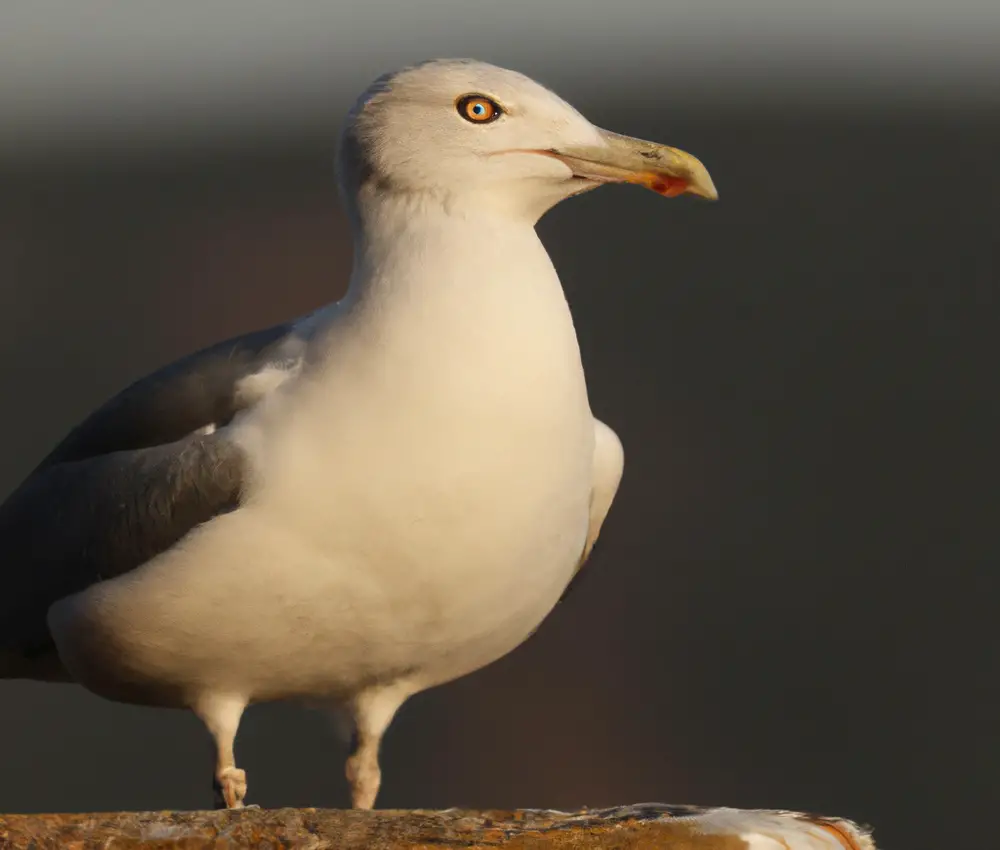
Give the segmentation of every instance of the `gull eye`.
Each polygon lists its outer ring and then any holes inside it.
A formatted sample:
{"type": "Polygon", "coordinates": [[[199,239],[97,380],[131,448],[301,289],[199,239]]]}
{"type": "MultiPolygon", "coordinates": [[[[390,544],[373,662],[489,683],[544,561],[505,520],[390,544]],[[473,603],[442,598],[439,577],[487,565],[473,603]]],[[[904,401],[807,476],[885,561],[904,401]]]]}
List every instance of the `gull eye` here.
{"type": "Polygon", "coordinates": [[[461,97],[456,103],[456,107],[461,117],[473,123],[483,124],[492,122],[503,114],[503,109],[493,100],[483,95],[477,94],[472,94],[461,97]]]}

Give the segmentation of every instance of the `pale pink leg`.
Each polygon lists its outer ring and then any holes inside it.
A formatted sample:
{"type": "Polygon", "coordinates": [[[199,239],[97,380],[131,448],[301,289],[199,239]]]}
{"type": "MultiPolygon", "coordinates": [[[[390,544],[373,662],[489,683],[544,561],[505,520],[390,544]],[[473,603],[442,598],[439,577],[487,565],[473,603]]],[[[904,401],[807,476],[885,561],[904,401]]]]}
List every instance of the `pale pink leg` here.
{"type": "Polygon", "coordinates": [[[352,806],[359,809],[370,809],[374,807],[381,780],[381,773],[378,760],[380,743],[384,733],[401,704],[412,693],[409,689],[398,684],[368,691],[355,698],[351,707],[355,728],[353,751],[347,760],[345,772],[351,788],[352,806]]]}
{"type": "Polygon", "coordinates": [[[245,699],[226,696],[210,696],[199,701],[194,710],[198,717],[203,721],[214,741],[216,753],[216,766],[214,780],[216,795],[216,808],[238,809],[244,806],[243,801],[247,791],[246,772],[235,766],[234,743],[242,713],[246,706],[245,699]]]}

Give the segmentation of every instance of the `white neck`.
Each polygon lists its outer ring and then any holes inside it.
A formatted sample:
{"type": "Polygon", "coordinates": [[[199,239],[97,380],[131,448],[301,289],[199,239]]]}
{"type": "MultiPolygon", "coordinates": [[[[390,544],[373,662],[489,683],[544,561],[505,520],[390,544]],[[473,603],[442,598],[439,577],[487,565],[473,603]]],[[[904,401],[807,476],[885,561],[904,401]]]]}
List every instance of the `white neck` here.
{"type": "Polygon", "coordinates": [[[436,373],[452,385],[491,382],[495,387],[556,382],[586,394],[573,321],[557,275],[531,221],[506,214],[503,210],[413,193],[385,192],[360,198],[355,210],[355,265],[338,327],[330,336],[331,357],[351,356],[369,360],[369,366],[416,374],[436,373]]]}

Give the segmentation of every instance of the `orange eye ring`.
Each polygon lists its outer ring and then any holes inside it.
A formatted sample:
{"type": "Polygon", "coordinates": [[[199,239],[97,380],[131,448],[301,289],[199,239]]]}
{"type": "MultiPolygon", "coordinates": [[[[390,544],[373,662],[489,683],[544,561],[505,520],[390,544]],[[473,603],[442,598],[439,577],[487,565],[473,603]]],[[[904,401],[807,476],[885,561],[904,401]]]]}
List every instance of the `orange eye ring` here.
{"type": "Polygon", "coordinates": [[[486,124],[496,120],[502,115],[504,110],[494,101],[490,98],[480,94],[471,94],[461,97],[456,103],[456,108],[461,117],[472,123],[479,124],[486,124]]]}

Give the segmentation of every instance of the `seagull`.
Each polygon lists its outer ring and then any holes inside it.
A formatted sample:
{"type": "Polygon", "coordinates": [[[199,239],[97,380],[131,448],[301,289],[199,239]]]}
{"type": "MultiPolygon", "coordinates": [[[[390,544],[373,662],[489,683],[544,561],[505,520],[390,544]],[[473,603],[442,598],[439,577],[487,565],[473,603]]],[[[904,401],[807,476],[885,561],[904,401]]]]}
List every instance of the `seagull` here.
{"type": "Polygon", "coordinates": [[[620,483],[625,456],[617,435],[591,412],[574,324],[557,273],[534,228],[553,205],[607,183],[634,183],[671,197],[685,193],[715,200],[717,192],[703,163],[681,150],[600,130],[555,93],[520,73],[472,60],[431,60],[378,78],[346,116],[337,159],[337,181],[353,233],[354,263],[346,296],[297,320],[219,343],[141,378],[95,411],[63,439],[0,508],[0,677],[73,682],[111,701],[192,710],[214,740],[216,805],[241,808],[248,784],[233,755],[238,725],[247,705],[285,699],[327,706],[353,730],[346,772],[354,808],[373,808],[380,785],[379,742],[398,709],[409,696],[482,668],[522,644],[555,607],[590,554],[620,483]]]}

